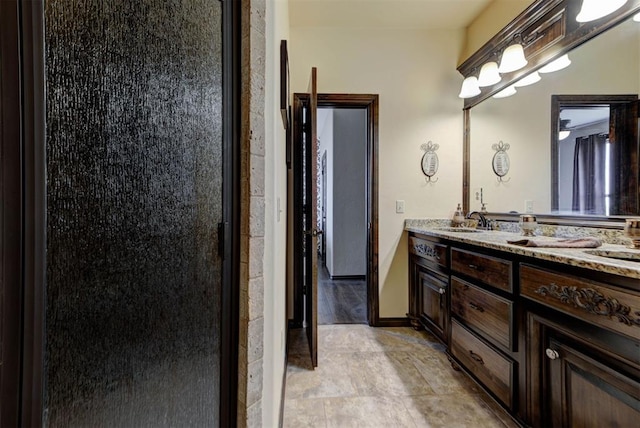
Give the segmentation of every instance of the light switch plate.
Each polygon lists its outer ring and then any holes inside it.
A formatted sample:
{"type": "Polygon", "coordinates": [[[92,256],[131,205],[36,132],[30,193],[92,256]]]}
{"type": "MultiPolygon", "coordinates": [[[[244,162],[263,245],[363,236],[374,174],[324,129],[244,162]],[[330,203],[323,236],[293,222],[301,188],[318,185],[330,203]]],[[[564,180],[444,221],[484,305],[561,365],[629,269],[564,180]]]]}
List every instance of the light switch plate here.
{"type": "Polygon", "coordinates": [[[404,213],[405,211],[405,201],[403,200],[396,200],[396,213],[404,213]]]}

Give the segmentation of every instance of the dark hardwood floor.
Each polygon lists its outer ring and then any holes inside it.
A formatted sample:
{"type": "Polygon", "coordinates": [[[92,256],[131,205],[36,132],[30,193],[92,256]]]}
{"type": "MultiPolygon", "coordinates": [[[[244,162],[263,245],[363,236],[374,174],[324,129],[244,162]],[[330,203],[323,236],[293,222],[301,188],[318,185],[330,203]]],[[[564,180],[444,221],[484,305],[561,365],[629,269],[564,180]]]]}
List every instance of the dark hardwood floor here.
{"type": "Polygon", "coordinates": [[[333,324],[367,324],[366,289],[366,280],[344,279],[332,280],[325,266],[320,262],[318,269],[318,324],[322,325],[333,324]]]}

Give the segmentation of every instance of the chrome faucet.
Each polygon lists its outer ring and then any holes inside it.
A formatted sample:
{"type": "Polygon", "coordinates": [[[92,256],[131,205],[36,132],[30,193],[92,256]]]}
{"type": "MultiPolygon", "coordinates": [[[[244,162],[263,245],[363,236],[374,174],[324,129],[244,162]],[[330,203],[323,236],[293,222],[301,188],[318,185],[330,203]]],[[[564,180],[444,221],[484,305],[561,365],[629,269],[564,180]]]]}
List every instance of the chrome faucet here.
{"type": "Polygon", "coordinates": [[[473,215],[477,215],[478,219],[478,226],[483,229],[489,229],[490,225],[490,220],[486,218],[484,214],[482,212],[478,211],[472,211],[467,214],[466,218],[469,219],[473,219],[473,215]]]}

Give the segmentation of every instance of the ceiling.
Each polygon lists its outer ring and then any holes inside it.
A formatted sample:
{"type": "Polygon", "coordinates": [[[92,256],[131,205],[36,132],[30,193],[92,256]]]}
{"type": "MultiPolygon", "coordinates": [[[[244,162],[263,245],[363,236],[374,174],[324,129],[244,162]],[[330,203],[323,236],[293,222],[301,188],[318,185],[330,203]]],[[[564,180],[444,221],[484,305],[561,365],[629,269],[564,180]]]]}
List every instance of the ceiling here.
{"type": "Polygon", "coordinates": [[[416,29],[459,29],[467,27],[473,20],[492,0],[289,0],[289,19],[291,27],[331,27],[372,28],[389,29],[393,28],[416,29]]]}
{"type": "Polygon", "coordinates": [[[567,127],[570,129],[592,124],[604,121],[608,121],[610,112],[609,106],[592,107],[578,107],[574,108],[566,107],[561,110],[560,117],[562,119],[566,119],[571,120],[567,127]]]}

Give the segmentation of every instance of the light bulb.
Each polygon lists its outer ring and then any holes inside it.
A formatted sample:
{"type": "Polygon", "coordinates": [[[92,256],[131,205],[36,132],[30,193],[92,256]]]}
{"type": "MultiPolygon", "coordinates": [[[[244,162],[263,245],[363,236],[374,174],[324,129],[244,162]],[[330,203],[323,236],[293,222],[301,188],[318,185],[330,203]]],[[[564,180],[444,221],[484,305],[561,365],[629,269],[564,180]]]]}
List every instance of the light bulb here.
{"type": "Polygon", "coordinates": [[[527,65],[528,62],[525,57],[524,52],[522,45],[518,44],[513,44],[504,50],[498,70],[501,73],[507,73],[515,71],[520,69],[527,65]]]}
{"type": "Polygon", "coordinates": [[[561,140],[563,140],[569,136],[571,132],[570,130],[563,130],[559,131],[558,139],[561,140]]]}
{"type": "Polygon", "coordinates": [[[616,11],[625,4],[628,0],[583,0],[581,9],[576,18],[576,22],[589,22],[598,19],[616,11]]]}
{"type": "Polygon", "coordinates": [[[513,85],[517,87],[522,87],[530,85],[535,83],[541,80],[541,76],[537,72],[533,72],[520,80],[513,85]]]}
{"type": "Polygon", "coordinates": [[[497,99],[501,98],[505,98],[513,95],[517,93],[517,91],[514,85],[511,85],[494,95],[493,94],[493,98],[497,98],[497,99]]]}
{"type": "Polygon", "coordinates": [[[557,71],[563,69],[567,67],[571,64],[571,60],[569,58],[567,53],[548,64],[543,67],[539,70],[538,69],[539,73],[549,73],[557,71]]]}
{"type": "Polygon", "coordinates": [[[465,78],[462,84],[461,90],[459,94],[459,98],[471,98],[480,94],[481,91],[478,85],[478,79],[474,76],[470,76],[465,78]]]}
{"type": "Polygon", "coordinates": [[[478,79],[478,85],[481,87],[491,86],[501,81],[501,77],[498,71],[498,64],[492,61],[483,65],[480,72],[478,79]]]}

